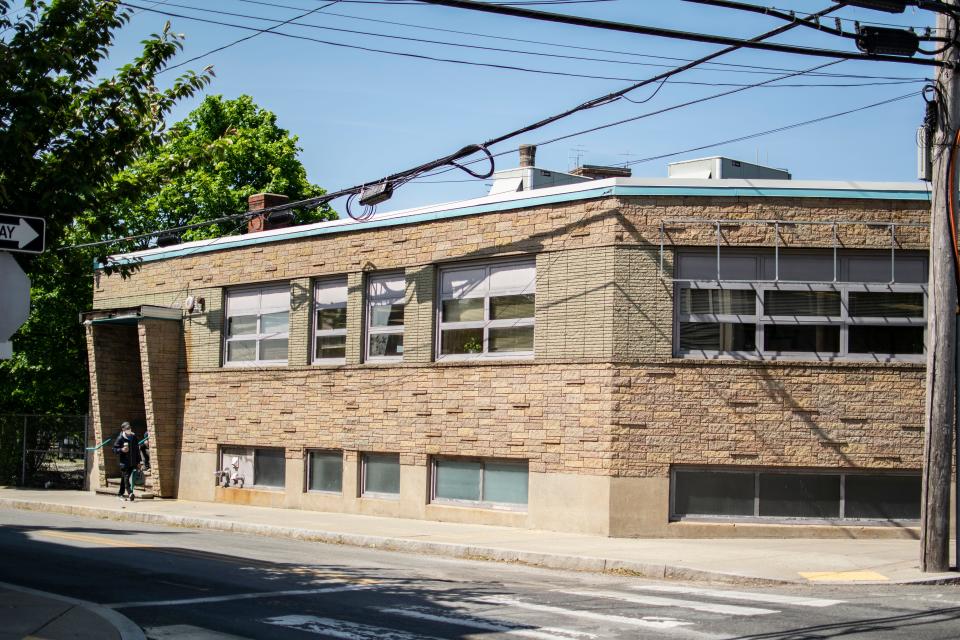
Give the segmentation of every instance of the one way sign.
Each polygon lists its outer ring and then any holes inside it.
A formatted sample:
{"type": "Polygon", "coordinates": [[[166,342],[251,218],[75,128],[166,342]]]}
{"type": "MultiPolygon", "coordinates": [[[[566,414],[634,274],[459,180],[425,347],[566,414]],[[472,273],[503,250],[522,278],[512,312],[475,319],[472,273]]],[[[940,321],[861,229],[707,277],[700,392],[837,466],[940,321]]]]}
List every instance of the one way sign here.
{"type": "Polygon", "coordinates": [[[45,220],[41,218],[6,214],[0,214],[0,251],[22,252],[38,254],[44,252],[45,238],[45,220]]]}

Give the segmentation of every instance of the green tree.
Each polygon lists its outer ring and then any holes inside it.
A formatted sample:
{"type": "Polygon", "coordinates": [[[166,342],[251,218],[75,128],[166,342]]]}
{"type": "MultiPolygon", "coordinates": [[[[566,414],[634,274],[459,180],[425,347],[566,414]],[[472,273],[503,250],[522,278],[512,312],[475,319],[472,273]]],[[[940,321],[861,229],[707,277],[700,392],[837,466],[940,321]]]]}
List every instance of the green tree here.
{"type": "MultiPolygon", "coordinates": [[[[278,126],[275,114],[256,105],[250,95],[228,100],[218,95],[211,95],[182,121],[172,126],[163,143],[147,151],[114,179],[114,188],[121,193],[135,193],[136,197],[116,200],[114,217],[124,218],[127,234],[136,235],[199,223],[246,211],[248,197],[254,193],[269,192],[287,195],[294,201],[323,195],[325,191],[307,180],[305,169],[298,158],[300,150],[297,137],[278,126]]],[[[188,230],[181,235],[185,241],[238,233],[247,225],[244,219],[188,230]]],[[[326,205],[316,208],[296,211],[297,222],[303,223],[334,219],[337,215],[326,205]]]]}
{"type": "Polygon", "coordinates": [[[129,12],[119,8],[117,0],[25,0],[22,12],[14,8],[10,0],[0,0],[0,211],[39,215],[47,219],[49,247],[61,244],[68,227],[82,215],[84,229],[95,238],[122,231],[123,220],[83,213],[101,211],[114,200],[132,195],[108,188],[117,172],[127,167],[137,156],[160,141],[165,116],[178,101],[193,95],[211,80],[209,69],[202,73],[186,72],[164,89],[157,87],[157,76],[182,47],[182,37],[166,29],[142,42],[142,53],[111,75],[101,75],[100,68],[119,29],[129,20],[129,12]]]}

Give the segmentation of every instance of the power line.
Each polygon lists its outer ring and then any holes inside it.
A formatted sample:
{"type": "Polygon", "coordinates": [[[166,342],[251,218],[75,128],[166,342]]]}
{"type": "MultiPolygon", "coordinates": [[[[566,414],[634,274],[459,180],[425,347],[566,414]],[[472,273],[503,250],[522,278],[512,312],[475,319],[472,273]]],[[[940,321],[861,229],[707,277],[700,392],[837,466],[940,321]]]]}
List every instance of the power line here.
{"type": "MultiPolygon", "coordinates": [[[[488,176],[493,174],[494,157],[488,150],[492,145],[540,128],[579,112],[612,103],[633,90],[662,80],[741,48],[740,45],[731,45],[694,61],[614,92],[604,95],[482,143],[468,145],[453,153],[374,181],[328,193],[321,196],[258,210],[257,215],[299,208],[308,208],[327,203],[339,197],[361,193],[369,185],[383,184],[398,187],[418,176],[444,166],[454,166],[477,176],[473,172],[458,162],[478,152],[484,153],[492,166],[488,176]]],[[[82,244],[64,248],[76,248],[105,245],[148,237],[164,232],[188,229],[223,221],[219,219],[210,223],[163,230],[149,234],[82,244]]],[[[756,36],[749,42],[757,42],[778,35],[795,28],[798,24],[793,22],[756,36]]],[[[814,16],[819,17],[824,16],[842,7],[842,2],[823,9],[814,16]]],[[[249,217],[251,212],[230,215],[226,219],[249,217]]],[[[838,60],[807,70],[814,71],[825,66],[838,63],[838,60]]],[[[647,114],[630,120],[648,117],[654,114],[647,114]]],[[[778,80],[772,79],[759,84],[765,84],[778,80]]],[[[747,90],[740,88],[727,93],[747,90]]],[[[797,75],[808,71],[804,71],[789,75],[797,75]]],[[[616,126],[616,122],[605,126],[616,126]]],[[[565,138],[561,137],[550,142],[565,138]]]]}
{"type": "MultiPolygon", "coordinates": [[[[275,29],[299,19],[301,19],[335,4],[343,0],[332,0],[332,1],[282,22],[260,32],[252,34],[211,50],[182,62],[168,67],[160,71],[157,75],[175,69],[215,53],[219,52],[265,33],[271,32],[275,29]]],[[[142,10],[153,11],[152,7],[157,5],[142,10]]]]}
{"type": "MultiPolygon", "coordinates": [[[[580,46],[569,43],[560,43],[519,38],[444,28],[412,23],[357,16],[329,11],[324,11],[323,17],[335,17],[359,21],[467,36],[576,50],[611,54],[672,62],[691,62],[690,58],[640,53],[629,51],[580,46]]],[[[695,69],[693,71],[757,74],[768,75],[778,73],[798,71],[797,69],[725,62],[710,62],[702,66],[711,68],[695,69]],[[712,67],[724,67],[718,69],[712,67]]],[[[887,76],[818,73],[809,75],[828,77],[852,77],[864,79],[903,80],[916,79],[900,76],[887,76]]],[[[249,4],[302,11],[303,7],[262,0],[235,0],[249,4]]],[[[649,63],[635,63],[639,65],[666,68],[671,68],[676,65],[649,63]]]]}
{"type": "Polygon", "coordinates": [[[892,62],[915,65],[945,67],[949,64],[938,60],[918,59],[888,55],[871,55],[849,52],[764,42],[755,42],[724,36],[661,28],[635,24],[587,18],[565,14],[557,14],[511,6],[495,5],[469,0],[418,0],[426,4],[442,6],[563,24],[675,39],[725,45],[737,45],[741,47],[819,57],[892,62]]]}
{"type": "MultiPolygon", "coordinates": [[[[357,49],[369,52],[405,57],[413,57],[430,61],[490,68],[536,74],[609,81],[638,82],[637,78],[618,76],[605,76],[492,63],[480,62],[371,48],[345,43],[337,43],[275,31],[277,27],[287,24],[348,33],[381,37],[421,43],[445,45],[511,53],[521,53],[549,57],[570,58],[570,56],[487,47],[344,29],[294,22],[297,18],[285,21],[262,17],[210,9],[205,9],[167,2],[167,6],[179,7],[201,12],[278,23],[268,29],[262,30],[252,27],[211,20],[159,10],[153,12],[172,17],[180,17],[227,26],[257,31],[257,33],[168,68],[175,68],[263,33],[307,40],[318,43],[357,49]]],[[[796,85],[777,85],[778,88],[798,88],[821,87],[846,88],[929,82],[926,78],[873,82],[843,83],[807,83],[796,85]]],[[[689,80],[685,81],[670,81],[671,84],[681,84],[697,86],[756,86],[751,84],[725,83],[689,80]]],[[[858,77],[847,74],[821,74],[825,77],[858,77]]],[[[610,60],[597,60],[605,62],[619,62],[610,60]]],[[[137,5],[120,3],[132,7],[137,5]]]]}

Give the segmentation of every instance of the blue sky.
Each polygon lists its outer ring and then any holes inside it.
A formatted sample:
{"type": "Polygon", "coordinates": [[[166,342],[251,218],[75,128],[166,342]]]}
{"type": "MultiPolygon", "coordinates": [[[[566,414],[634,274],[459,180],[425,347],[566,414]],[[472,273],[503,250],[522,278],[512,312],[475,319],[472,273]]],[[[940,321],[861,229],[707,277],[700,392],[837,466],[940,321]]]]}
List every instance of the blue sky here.
{"type": "MultiPolygon", "coordinates": [[[[491,137],[630,84],[625,80],[562,77],[413,59],[264,34],[189,65],[196,70],[211,63],[217,76],[207,91],[229,97],[246,94],[277,114],[281,125],[299,137],[309,179],[330,190],[372,180],[491,137]]],[[[341,1],[300,21],[324,27],[561,55],[603,58],[622,62],[583,61],[419,43],[291,25],[277,30],[350,45],[447,58],[587,75],[643,79],[673,62],[640,55],[691,58],[716,50],[718,46],[536,22],[433,6],[341,1]],[[548,46],[428,30],[435,28],[554,43],[548,46]],[[413,27],[378,23],[368,19],[407,23],[413,27]]],[[[758,88],[539,148],[538,166],[566,171],[575,163],[616,164],[745,135],[919,91],[922,83],[849,87],[758,88]]],[[[923,100],[918,97],[792,131],[678,156],[674,160],[720,154],[790,169],[795,179],[914,180],[916,173],[915,131],[923,115],[923,100]]],[[[628,22],[749,38],[782,24],[775,19],[672,0],[615,0],[608,2],[546,6],[541,9],[628,22]]],[[[180,14],[264,28],[327,3],[316,0],[262,0],[285,8],[241,0],[129,0],[136,5],[180,14]],[[260,17],[255,19],[205,13],[199,8],[260,17]]],[[[728,88],[670,83],[643,105],[622,101],[577,115],[493,149],[502,151],[724,91],[728,88]]],[[[381,211],[474,197],[486,193],[486,184],[455,171],[403,187],[381,211]]],[[[933,68],[901,64],[846,61],[824,70],[851,78],[800,77],[782,83],[890,83],[865,76],[917,79],[932,77],[933,68]]],[[[187,36],[181,61],[250,34],[246,31],[172,16],[172,29],[187,36]]],[[[110,63],[122,64],[135,54],[140,39],[163,28],[166,16],[140,10],[119,35],[110,63]]],[[[721,62],[805,70],[827,60],[760,51],[740,51],[721,58],[721,62]]],[[[933,13],[911,9],[901,15],[847,8],[835,14],[844,18],[924,27],[934,25],[933,13]]],[[[731,73],[715,68],[685,72],[675,80],[720,83],[752,83],[775,76],[752,73],[731,73]]],[[[798,28],[775,41],[854,51],[853,41],[798,28]]],[[[665,177],[667,159],[634,165],[634,176],[665,177]]],[[[827,2],[776,0],[777,7],[811,13],[825,7],[827,2]]],[[[179,119],[199,103],[200,97],[180,104],[172,118],[179,119]]],[[[499,158],[498,169],[517,166],[516,153],[499,158]]],[[[641,101],[652,92],[644,87],[630,96],[641,101]]]]}

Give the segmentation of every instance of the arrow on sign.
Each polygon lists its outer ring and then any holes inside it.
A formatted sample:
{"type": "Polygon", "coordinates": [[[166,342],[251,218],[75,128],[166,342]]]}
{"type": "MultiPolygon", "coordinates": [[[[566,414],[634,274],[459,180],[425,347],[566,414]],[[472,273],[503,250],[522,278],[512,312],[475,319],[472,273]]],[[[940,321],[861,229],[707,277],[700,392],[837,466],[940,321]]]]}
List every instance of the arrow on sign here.
{"type": "Polygon", "coordinates": [[[7,240],[16,242],[19,248],[23,248],[39,236],[32,226],[20,217],[18,224],[14,225],[8,224],[0,224],[0,240],[7,240]]]}

